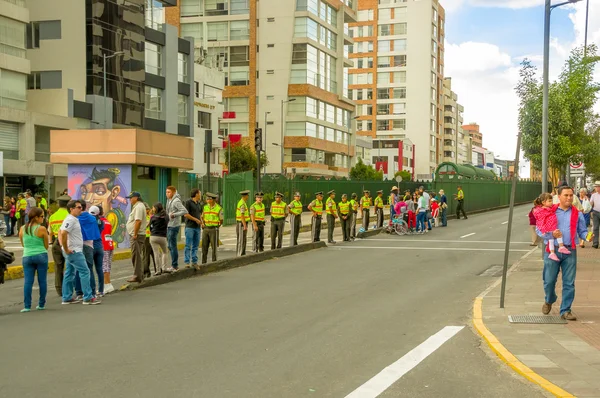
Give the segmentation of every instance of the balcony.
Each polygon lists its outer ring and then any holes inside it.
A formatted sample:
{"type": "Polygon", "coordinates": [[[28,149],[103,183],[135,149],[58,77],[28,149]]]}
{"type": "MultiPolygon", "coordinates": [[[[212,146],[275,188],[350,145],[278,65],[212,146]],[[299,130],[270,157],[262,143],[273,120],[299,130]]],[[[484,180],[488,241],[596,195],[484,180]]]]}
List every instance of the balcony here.
{"type": "Polygon", "coordinates": [[[355,7],[356,7],[357,1],[355,0],[342,0],[342,2],[346,5],[342,8],[344,8],[344,23],[353,23],[357,22],[357,15],[355,7]]]}

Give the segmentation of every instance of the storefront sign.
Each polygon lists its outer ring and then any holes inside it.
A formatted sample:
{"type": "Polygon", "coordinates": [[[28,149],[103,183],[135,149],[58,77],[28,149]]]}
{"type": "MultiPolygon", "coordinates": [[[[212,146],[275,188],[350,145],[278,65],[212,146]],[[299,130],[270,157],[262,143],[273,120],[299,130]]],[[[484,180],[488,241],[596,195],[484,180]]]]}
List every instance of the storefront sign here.
{"type": "Polygon", "coordinates": [[[217,107],[214,105],[206,104],[198,102],[194,102],[195,107],[196,106],[210,110],[213,110],[217,107]]]}

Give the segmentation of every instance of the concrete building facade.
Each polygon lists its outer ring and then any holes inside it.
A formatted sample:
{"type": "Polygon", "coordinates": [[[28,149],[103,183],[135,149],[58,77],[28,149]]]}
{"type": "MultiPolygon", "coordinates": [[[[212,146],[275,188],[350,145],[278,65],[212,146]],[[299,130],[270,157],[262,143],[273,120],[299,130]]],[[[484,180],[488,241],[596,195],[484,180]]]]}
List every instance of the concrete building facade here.
{"type": "Polygon", "coordinates": [[[464,133],[469,135],[472,139],[472,143],[473,147],[478,147],[482,148],[483,144],[482,140],[483,140],[482,134],[480,131],[480,126],[476,123],[470,123],[466,125],[462,125],[464,133]]]}
{"type": "Polygon", "coordinates": [[[439,162],[443,160],[443,88],[445,12],[437,0],[408,1],[388,0],[358,0],[358,21],[349,25],[354,42],[350,56],[354,63],[349,83],[352,94],[352,99],[356,101],[358,122],[357,134],[373,136],[375,148],[378,141],[409,139],[415,148],[415,178],[430,178],[439,162]]]}
{"type": "Polygon", "coordinates": [[[444,78],[444,119],[443,152],[443,162],[453,162],[459,164],[470,163],[471,159],[470,137],[466,137],[462,128],[464,108],[458,101],[458,97],[456,93],[452,91],[451,78],[444,78]]]}

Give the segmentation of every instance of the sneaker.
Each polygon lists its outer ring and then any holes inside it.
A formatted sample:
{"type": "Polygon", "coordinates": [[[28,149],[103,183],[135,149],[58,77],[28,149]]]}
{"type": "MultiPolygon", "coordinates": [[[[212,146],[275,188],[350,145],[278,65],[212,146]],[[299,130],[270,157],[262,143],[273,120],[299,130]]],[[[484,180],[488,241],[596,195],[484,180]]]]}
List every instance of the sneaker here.
{"type": "Polygon", "coordinates": [[[558,252],[564,254],[569,255],[567,254],[571,254],[571,250],[570,252],[566,247],[562,246],[563,247],[559,247],[558,252]]]}
{"type": "Polygon", "coordinates": [[[83,299],[83,295],[77,295],[76,298],[77,301],[82,301],[83,299]]]}
{"type": "Polygon", "coordinates": [[[93,298],[87,301],[84,300],[83,303],[83,305],[96,305],[101,304],[101,300],[98,299],[94,297],[93,298]]]}
{"type": "Polygon", "coordinates": [[[552,306],[552,304],[550,303],[544,303],[543,307],[542,308],[542,312],[544,315],[548,315],[550,313],[552,306]]]}
{"type": "Polygon", "coordinates": [[[554,261],[558,262],[560,261],[556,254],[555,253],[551,253],[548,257],[550,259],[554,261]]]}
{"type": "Polygon", "coordinates": [[[193,263],[192,266],[194,268],[197,270],[200,270],[200,265],[196,263],[193,263]]]}
{"type": "Polygon", "coordinates": [[[176,271],[175,269],[171,267],[168,267],[163,271],[167,273],[172,273],[176,271]]]}
{"type": "Polygon", "coordinates": [[[104,294],[107,294],[115,291],[115,289],[112,284],[113,283],[108,283],[110,284],[105,284],[104,289],[104,294]]]}
{"type": "Polygon", "coordinates": [[[36,308],[36,310],[45,310],[45,307],[41,306],[38,305],[36,308]]]}
{"type": "Polygon", "coordinates": [[[70,300],[66,301],[62,301],[62,305],[75,304],[76,304],[82,301],[78,298],[71,298],[70,300]]]}
{"type": "Polygon", "coordinates": [[[19,312],[24,313],[29,312],[32,310],[29,308],[24,308],[19,312]]]}
{"type": "Polygon", "coordinates": [[[96,297],[104,297],[104,293],[100,292],[97,292],[96,297]]]}
{"type": "Polygon", "coordinates": [[[186,263],[185,266],[185,268],[191,268],[190,264],[188,263],[186,263]]]}
{"type": "Polygon", "coordinates": [[[573,313],[569,311],[564,313],[561,316],[561,318],[565,320],[574,321],[577,319],[575,315],[571,314],[573,313]]]}

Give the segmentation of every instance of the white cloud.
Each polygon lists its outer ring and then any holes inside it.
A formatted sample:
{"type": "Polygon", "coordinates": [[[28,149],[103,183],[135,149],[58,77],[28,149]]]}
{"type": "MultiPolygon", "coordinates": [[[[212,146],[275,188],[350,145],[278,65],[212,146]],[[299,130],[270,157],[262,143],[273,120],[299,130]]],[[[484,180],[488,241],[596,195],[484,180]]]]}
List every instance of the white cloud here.
{"type": "Polygon", "coordinates": [[[469,5],[477,7],[511,8],[516,9],[528,8],[545,4],[543,0],[441,0],[442,5],[446,11],[451,12],[460,9],[464,5],[469,5]]]}

